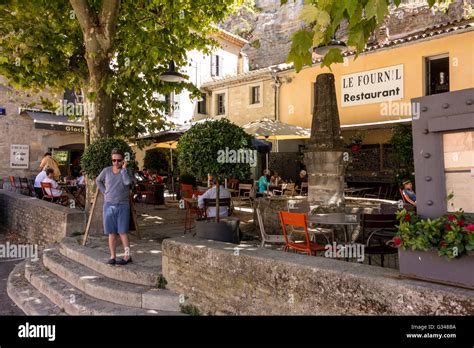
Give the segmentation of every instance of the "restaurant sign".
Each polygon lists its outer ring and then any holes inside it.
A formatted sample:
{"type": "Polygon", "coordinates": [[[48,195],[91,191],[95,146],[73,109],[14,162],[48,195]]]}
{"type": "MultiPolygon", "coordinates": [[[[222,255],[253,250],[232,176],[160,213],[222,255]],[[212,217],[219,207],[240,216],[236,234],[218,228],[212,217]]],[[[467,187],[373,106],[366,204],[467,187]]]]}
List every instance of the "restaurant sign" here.
{"type": "Polygon", "coordinates": [[[81,125],[64,125],[45,123],[35,122],[35,128],[38,129],[45,129],[55,131],[64,131],[70,133],[83,133],[85,128],[81,125]]]}
{"type": "Polygon", "coordinates": [[[341,83],[341,103],[342,107],[378,103],[383,101],[403,99],[404,94],[404,90],[403,64],[399,65],[372,70],[342,76],[341,83]]]}
{"type": "Polygon", "coordinates": [[[28,169],[29,167],[29,145],[22,145],[13,144],[11,145],[10,160],[10,168],[21,169],[28,169]]]}

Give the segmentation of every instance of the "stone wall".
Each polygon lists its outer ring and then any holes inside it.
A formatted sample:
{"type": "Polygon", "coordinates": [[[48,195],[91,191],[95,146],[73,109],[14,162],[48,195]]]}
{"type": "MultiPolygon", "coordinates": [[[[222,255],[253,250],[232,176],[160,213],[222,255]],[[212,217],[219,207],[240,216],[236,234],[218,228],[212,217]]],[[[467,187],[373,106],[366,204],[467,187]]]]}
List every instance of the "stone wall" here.
{"type": "Polygon", "coordinates": [[[186,295],[188,303],[194,305],[204,314],[269,315],[446,315],[450,314],[463,315],[474,314],[474,291],[400,278],[398,271],[390,269],[291,253],[253,247],[241,249],[237,256],[233,245],[187,237],[167,239],[163,241],[163,273],[170,289],[186,295]]]}
{"type": "Polygon", "coordinates": [[[25,242],[42,245],[61,241],[65,236],[69,236],[75,232],[83,232],[86,224],[86,213],[75,209],[72,209],[48,202],[16,193],[0,189],[0,233],[14,233],[16,237],[25,242]]]}

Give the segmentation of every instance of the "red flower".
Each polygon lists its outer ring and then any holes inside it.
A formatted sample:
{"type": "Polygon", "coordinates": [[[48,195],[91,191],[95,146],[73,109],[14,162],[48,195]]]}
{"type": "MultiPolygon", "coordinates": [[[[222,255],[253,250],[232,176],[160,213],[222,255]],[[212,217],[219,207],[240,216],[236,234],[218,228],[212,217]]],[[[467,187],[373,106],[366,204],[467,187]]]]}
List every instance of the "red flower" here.
{"type": "Polygon", "coordinates": [[[407,214],[406,216],[405,214],[405,221],[409,222],[410,220],[411,222],[411,215],[407,214]]]}
{"type": "Polygon", "coordinates": [[[401,238],[399,236],[395,236],[393,239],[393,242],[396,247],[399,247],[402,243],[401,238]]]}
{"type": "Polygon", "coordinates": [[[450,215],[447,216],[447,217],[449,221],[453,221],[457,219],[456,218],[455,216],[450,214],[450,215]]]}
{"type": "Polygon", "coordinates": [[[472,224],[468,224],[465,228],[467,231],[474,232],[474,224],[470,223],[472,224]]]}
{"type": "Polygon", "coordinates": [[[465,221],[463,220],[457,220],[457,224],[461,227],[464,227],[465,223],[465,221]]]}
{"type": "Polygon", "coordinates": [[[451,231],[452,229],[451,225],[447,224],[444,225],[445,231],[451,231]]]}
{"type": "Polygon", "coordinates": [[[447,245],[445,241],[441,241],[439,246],[441,247],[445,247],[447,245]]]}

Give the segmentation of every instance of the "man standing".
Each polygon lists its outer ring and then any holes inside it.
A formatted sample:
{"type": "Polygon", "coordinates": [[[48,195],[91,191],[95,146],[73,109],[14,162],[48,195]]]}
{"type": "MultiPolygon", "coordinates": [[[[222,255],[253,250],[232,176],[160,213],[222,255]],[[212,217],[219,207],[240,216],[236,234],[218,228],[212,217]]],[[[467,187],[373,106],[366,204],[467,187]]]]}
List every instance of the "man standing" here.
{"type": "Polygon", "coordinates": [[[43,158],[39,166],[40,170],[45,170],[46,166],[54,170],[53,176],[55,180],[59,180],[61,173],[59,169],[58,163],[56,161],[51,155],[52,154],[48,152],[46,153],[45,153],[43,158]]]}
{"type": "Polygon", "coordinates": [[[127,170],[127,163],[124,159],[124,155],[122,151],[118,149],[112,149],[112,166],[104,168],[96,180],[97,186],[104,195],[103,219],[104,225],[104,234],[108,236],[110,252],[111,256],[107,263],[113,265],[117,264],[121,265],[125,265],[132,262],[130,251],[130,246],[127,234],[129,230],[130,207],[129,204],[129,186],[133,181],[127,170]],[[116,261],[116,238],[117,234],[119,235],[124,249],[125,255],[123,259],[116,261]]]}

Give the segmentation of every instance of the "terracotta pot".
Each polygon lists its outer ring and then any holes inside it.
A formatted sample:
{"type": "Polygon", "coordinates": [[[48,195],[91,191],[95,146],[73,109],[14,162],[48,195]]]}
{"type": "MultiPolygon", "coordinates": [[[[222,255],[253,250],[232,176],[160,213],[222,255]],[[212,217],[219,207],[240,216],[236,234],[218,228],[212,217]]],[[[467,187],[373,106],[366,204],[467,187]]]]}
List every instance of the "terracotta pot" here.
{"type": "Polygon", "coordinates": [[[464,287],[474,289],[474,255],[462,255],[461,257],[449,260],[443,256],[438,256],[437,250],[429,251],[416,251],[399,249],[398,253],[399,257],[399,267],[401,275],[412,278],[420,279],[445,284],[464,287]]]}

